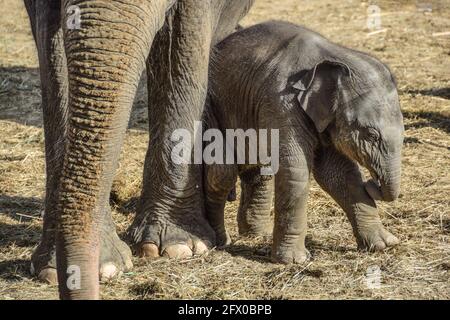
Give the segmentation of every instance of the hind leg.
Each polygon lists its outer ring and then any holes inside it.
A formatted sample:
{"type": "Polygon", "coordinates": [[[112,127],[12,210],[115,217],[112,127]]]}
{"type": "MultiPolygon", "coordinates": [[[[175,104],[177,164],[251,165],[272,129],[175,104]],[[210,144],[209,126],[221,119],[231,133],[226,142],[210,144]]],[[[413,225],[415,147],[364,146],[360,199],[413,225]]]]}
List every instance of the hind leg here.
{"type": "Polygon", "coordinates": [[[241,184],[241,199],[238,214],[238,223],[239,233],[242,235],[266,235],[272,233],[272,225],[270,216],[273,194],[273,176],[264,176],[260,174],[260,169],[258,168],[246,171],[240,174],[241,184]]]}
{"type": "Polygon", "coordinates": [[[205,205],[208,219],[216,234],[216,245],[220,247],[228,245],[231,243],[231,239],[225,227],[224,218],[224,209],[228,196],[235,186],[237,177],[237,169],[235,165],[222,165],[215,164],[211,165],[205,165],[205,175],[204,179],[205,189],[205,205]]]}

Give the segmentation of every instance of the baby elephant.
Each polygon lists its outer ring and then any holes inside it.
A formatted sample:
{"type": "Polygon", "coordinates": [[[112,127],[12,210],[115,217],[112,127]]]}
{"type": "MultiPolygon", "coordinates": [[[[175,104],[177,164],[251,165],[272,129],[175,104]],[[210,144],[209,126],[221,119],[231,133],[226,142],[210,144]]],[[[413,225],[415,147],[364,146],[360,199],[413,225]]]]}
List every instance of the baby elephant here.
{"type": "MultiPolygon", "coordinates": [[[[272,260],[284,263],[302,263],[310,256],[305,247],[307,228],[306,207],[311,171],[318,183],[345,210],[360,249],[379,250],[398,244],[399,240],[383,227],[374,200],[393,201],[400,195],[401,157],[404,128],[395,81],[388,67],[370,55],[342,47],[303,27],[284,22],[275,21],[257,25],[235,32],[217,46],[211,61],[209,97],[205,118],[208,128],[218,129],[224,134],[229,129],[278,130],[278,141],[270,140],[267,144],[279,143],[279,167],[273,177],[261,174],[262,163],[252,164],[247,162],[234,165],[214,163],[205,166],[206,208],[209,220],[216,232],[219,245],[227,245],[230,240],[224,226],[224,206],[239,174],[242,192],[238,218],[239,233],[263,234],[268,232],[273,187],[275,191],[275,222],[273,233],[272,260]],[[374,179],[365,182],[358,164],[366,168],[374,179]]],[[[262,147],[266,143],[246,143],[244,150],[233,149],[235,157],[243,152],[248,155],[255,144],[262,147]]],[[[257,139],[268,138],[260,134],[257,139]]]]}

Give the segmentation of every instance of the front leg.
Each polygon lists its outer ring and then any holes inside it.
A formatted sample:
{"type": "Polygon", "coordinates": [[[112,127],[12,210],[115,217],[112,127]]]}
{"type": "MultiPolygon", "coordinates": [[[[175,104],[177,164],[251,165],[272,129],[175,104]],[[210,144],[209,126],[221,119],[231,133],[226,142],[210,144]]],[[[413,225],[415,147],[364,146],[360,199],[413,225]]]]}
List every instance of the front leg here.
{"type": "MultiPolygon", "coordinates": [[[[43,229],[40,241],[31,258],[31,273],[42,281],[53,284],[57,283],[55,241],[57,225],[57,188],[61,175],[67,134],[68,112],[68,81],[67,64],[61,26],[61,5],[59,0],[49,0],[44,2],[33,0],[24,1],[28,14],[39,57],[43,121],[45,137],[46,183],[45,204],[45,214],[43,218],[43,229]]],[[[108,204],[104,209],[105,213],[105,220],[101,227],[100,233],[101,237],[100,262],[99,267],[101,279],[107,279],[131,268],[131,253],[127,245],[118,237],[108,204]]]]}
{"type": "Polygon", "coordinates": [[[365,189],[363,177],[359,169],[358,165],[337,151],[332,147],[322,147],[316,157],[313,170],[315,179],[319,184],[341,207],[345,212],[352,226],[354,234],[357,240],[358,248],[362,249],[380,251],[399,243],[399,240],[383,227],[375,202],[368,194],[365,189]]]}
{"type": "Polygon", "coordinates": [[[272,254],[272,258],[275,262],[288,263],[296,263],[300,264],[306,262],[309,257],[309,253],[305,247],[305,239],[307,231],[307,218],[306,209],[309,185],[309,177],[310,173],[305,161],[300,161],[296,163],[281,163],[280,169],[275,178],[275,222],[273,238],[272,254]]]}
{"type": "Polygon", "coordinates": [[[41,4],[34,0],[24,1],[28,14],[39,57],[43,117],[45,138],[46,172],[45,213],[43,219],[43,230],[40,242],[31,258],[31,273],[44,282],[57,283],[55,247],[56,222],[56,211],[57,185],[60,178],[66,137],[66,127],[68,110],[67,101],[68,92],[67,73],[67,66],[63,44],[63,36],[60,24],[60,1],[51,0],[41,4]]]}

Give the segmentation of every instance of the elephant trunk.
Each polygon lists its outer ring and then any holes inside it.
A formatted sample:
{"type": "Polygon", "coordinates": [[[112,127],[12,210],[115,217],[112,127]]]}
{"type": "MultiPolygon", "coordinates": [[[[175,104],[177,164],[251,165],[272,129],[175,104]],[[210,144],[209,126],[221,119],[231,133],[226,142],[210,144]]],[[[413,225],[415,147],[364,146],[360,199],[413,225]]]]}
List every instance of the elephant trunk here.
{"type": "Polygon", "coordinates": [[[401,163],[400,159],[394,159],[389,162],[384,171],[380,176],[380,183],[382,195],[382,200],[389,202],[395,201],[399,196],[400,192],[401,176],[401,163]]]}
{"type": "Polygon", "coordinates": [[[366,183],[366,189],[373,199],[383,201],[390,202],[394,201],[398,198],[400,193],[401,177],[401,157],[397,157],[392,159],[391,159],[377,171],[371,171],[373,179],[366,183]]]}
{"type": "Polygon", "coordinates": [[[57,261],[60,296],[64,299],[99,299],[99,263],[100,241],[99,231],[109,202],[109,195],[134,96],[153,40],[156,33],[162,25],[168,1],[83,1],[65,0],[64,5],[64,21],[78,19],[79,25],[73,24],[75,28],[69,28],[69,23],[63,23],[65,48],[67,58],[69,91],[69,113],[67,137],[62,175],[59,185],[58,196],[59,227],[57,241],[57,261]],[[76,5],[79,15],[73,16],[74,12],[71,5],[76,5]]]}

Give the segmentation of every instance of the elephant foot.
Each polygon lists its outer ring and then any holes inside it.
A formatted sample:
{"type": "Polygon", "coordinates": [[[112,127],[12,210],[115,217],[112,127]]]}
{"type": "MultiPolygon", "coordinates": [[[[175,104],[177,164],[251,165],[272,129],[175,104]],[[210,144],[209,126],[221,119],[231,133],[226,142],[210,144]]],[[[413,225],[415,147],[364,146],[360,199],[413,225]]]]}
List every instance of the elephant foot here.
{"type": "Polygon", "coordinates": [[[170,222],[163,222],[157,221],[152,223],[148,222],[143,226],[135,227],[131,228],[130,233],[135,243],[136,254],[141,258],[154,259],[162,257],[177,259],[181,259],[190,258],[196,255],[203,255],[216,244],[216,239],[215,234],[206,219],[195,217],[191,219],[185,219],[186,223],[179,223],[175,224],[170,222]]]}
{"type": "Polygon", "coordinates": [[[218,248],[223,248],[230,245],[232,242],[231,238],[228,232],[226,230],[225,232],[217,233],[216,234],[216,244],[218,248]]]}
{"type": "Polygon", "coordinates": [[[38,246],[33,253],[31,258],[30,273],[34,276],[40,281],[52,285],[56,285],[58,281],[57,279],[56,264],[56,258],[54,245],[47,244],[44,240],[38,246]]]}
{"type": "Polygon", "coordinates": [[[284,247],[272,248],[271,259],[274,263],[291,264],[303,264],[311,259],[311,254],[307,249],[303,248],[297,248],[295,246],[291,247],[284,247]]]}
{"type": "MultiPolygon", "coordinates": [[[[102,230],[101,239],[100,261],[99,270],[100,281],[106,281],[118,276],[123,272],[129,271],[133,267],[131,259],[132,255],[130,249],[125,242],[121,241],[115,230],[108,229],[102,230]]],[[[57,277],[55,248],[54,244],[48,244],[41,242],[33,254],[31,260],[30,272],[40,281],[54,286],[58,281],[57,277]]]]}
{"type": "Polygon", "coordinates": [[[358,249],[368,251],[382,251],[389,247],[395,246],[399,244],[400,240],[384,228],[382,224],[378,224],[365,228],[359,228],[356,236],[357,240],[358,249]]]}
{"type": "Polygon", "coordinates": [[[58,281],[57,276],[57,272],[55,268],[48,267],[43,269],[42,269],[37,276],[37,279],[42,282],[51,285],[57,285],[58,281]]]}
{"type": "Polygon", "coordinates": [[[242,221],[240,218],[238,221],[238,229],[239,235],[244,236],[268,236],[272,234],[273,230],[273,229],[269,223],[258,223],[250,224],[246,222],[248,221],[242,221]]]}
{"type": "Polygon", "coordinates": [[[132,269],[133,265],[131,260],[132,256],[131,250],[128,245],[119,238],[115,230],[105,230],[102,235],[101,241],[99,273],[100,281],[107,281],[119,276],[124,272],[128,272],[132,269]]]}

